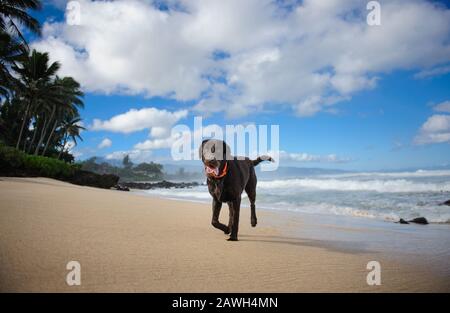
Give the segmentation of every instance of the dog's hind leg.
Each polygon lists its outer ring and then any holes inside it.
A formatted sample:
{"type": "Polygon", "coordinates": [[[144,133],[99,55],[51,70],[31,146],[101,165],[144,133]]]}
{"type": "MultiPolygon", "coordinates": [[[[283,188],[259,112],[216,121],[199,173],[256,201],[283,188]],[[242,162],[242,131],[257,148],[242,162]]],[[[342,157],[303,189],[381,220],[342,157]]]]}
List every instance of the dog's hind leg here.
{"type": "Polygon", "coordinates": [[[228,241],[237,241],[238,239],[239,218],[240,212],[240,205],[241,199],[239,198],[228,203],[230,212],[230,223],[229,227],[231,230],[230,239],[229,237],[228,241]]]}
{"type": "Polygon", "coordinates": [[[256,210],[255,206],[256,196],[256,176],[254,172],[250,174],[249,180],[246,185],[245,190],[248,196],[250,202],[251,212],[251,224],[254,228],[257,224],[256,210]]]}
{"type": "Polygon", "coordinates": [[[212,214],[212,223],[211,221],[212,226],[223,231],[225,234],[229,234],[230,232],[230,228],[225,225],[219,222],[219,218],[222,205],[222,203],[213,198],[212,209],[213,213],[212,214]]]}
{"type": "Polygon", "coordinates": [[[251,213],[251,225],[252,227],[256,227],[257,223],[256,210],[255,203],[255,199],[256,195],[255,193],[251,193],[247,195],[250,201],[251,213]]]}
{"type": "Polygon", "coordinates": [[[228,228],[230,231],[230,233],[232,228],[234,217],[233,203],[232,202],[227,202],[229,209],[229,217],[228,228]]]}

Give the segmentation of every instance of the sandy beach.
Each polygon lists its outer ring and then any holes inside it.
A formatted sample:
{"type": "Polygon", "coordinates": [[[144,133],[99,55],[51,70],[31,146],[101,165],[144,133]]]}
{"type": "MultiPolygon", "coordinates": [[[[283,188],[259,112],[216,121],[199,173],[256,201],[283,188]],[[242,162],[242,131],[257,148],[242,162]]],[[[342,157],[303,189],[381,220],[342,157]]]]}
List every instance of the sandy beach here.
{"type": "MultiPolygon", "coordinates": [[[[307,220],[289,215],[282,216],[276,212],[258,211],[258,227],[250,228],[249,208],[242,208],[239,242],[227,242],[225,235],[210,226],[211,210],[210,205],[162,199],[124,192],[83,187],[44,178],[0,178],[0,292],[117,292],[308,292],[312,291],[329,292],[431,291],[450,292],[450,280],[447,272],[421,259],[404,258],[391,252],[367,251],[356,244],[344,246],[328,240],[314,240],[292,234],[295,228],[306,227],[307,220]],[[382,266],[382,286],[370,286],[366,283],[367,263],[372,260],[378,260],[382,266]],[[81,264],[81,286],[67,286],[66,281],[66,264],[73,259],[81,264]]],[[[228,209],[222,211],[221,220],[227,220],[228,209]]]]}

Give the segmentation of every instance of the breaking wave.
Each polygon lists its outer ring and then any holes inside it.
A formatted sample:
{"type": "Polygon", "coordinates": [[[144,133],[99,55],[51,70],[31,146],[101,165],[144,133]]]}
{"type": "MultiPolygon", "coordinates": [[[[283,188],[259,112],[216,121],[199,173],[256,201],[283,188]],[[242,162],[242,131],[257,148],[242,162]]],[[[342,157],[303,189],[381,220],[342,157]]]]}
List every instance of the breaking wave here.
{"type": "MultiPolygon", "coordinates": [[[[423,216],[431,222],[440,223],[450,223],[450,207],[438,204],[450,199],[450,171],[417,171],[413,172],[381,173],[350,173],[326,176],[321,175],[291,179],[281,179],[269,181],[258,181],[257,194],[257,207],[274,210],[285,211],[293,211],[305,213],[361,217],[391,221],[397,221],[401,218],[408,219],[423,216]]],[[[183,189],[158,189],[145,191],[146,194],[161,196],[167,198],[204,202],[210,202],[211,198],[205,184],[196,187],[183,189]]],[[[248,200],[244,199],[242,203],[248,206],[248,200]]],[[[243,198],[247,198],[244,192],[243,198]]]]}
{"type": "Polygon", "coordinates": [[[379,179],[371,180],[351,180],[330,178],[329,179],[303,178],[301,179],[294,179],[267,181],[262,181],[258,182],[258,186],[262,189],[299,189],[306,190],[310,189],[317,190],[354,191],[371,191],[387,193],[427,192],[446,192],[450,191],[450,182],[440,183],[418,182],[404,179],[384,180],[379,179]]]}

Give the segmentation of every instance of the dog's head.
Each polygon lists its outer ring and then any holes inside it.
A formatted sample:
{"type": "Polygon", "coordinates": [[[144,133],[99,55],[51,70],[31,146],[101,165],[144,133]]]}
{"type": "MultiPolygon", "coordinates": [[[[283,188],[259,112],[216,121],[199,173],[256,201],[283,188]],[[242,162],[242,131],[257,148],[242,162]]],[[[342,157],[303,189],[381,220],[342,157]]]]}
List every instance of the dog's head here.
{"type": "Polygon", "coordinates": [[[231,159],[231,155],[230,148],[224,141],[215,139],[208,139],[203,141],[199,150],[199,156],[203,163],[205,168],[205,172],[207,176],[211,178],[215,178],[219,177],[221,173],[225,168],[227,166],[226,161],[231,159]]]}

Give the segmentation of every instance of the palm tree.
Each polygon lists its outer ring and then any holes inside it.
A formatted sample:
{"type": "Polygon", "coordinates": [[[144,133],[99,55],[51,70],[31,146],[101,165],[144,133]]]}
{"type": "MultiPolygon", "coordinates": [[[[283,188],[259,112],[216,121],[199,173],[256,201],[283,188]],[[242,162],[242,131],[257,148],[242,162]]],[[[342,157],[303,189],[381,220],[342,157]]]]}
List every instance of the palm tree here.
{"type": "Polygon", "coordinates": [[[20,104],[21,100],[14,96],[10,98],[5,98],[0,107],[0,114],[1,118],[0,127],[0,141],[10,146],[14,146],[15,145],[21,124],[21,118],[23,114],[20,109],[23,106],[20,104]]]}
{"type": "Polygon", "coordinates": [[[64,140],[61,149],[59,153],[58,158],[59,159],[64,151],[69,138],[73,141],[76,146],[78,137],[82,141],[82,139],[80,135],[80,131],[85,129],[84,127],[80,125],[81,119],[79,116],[69,116],[69,115],[64,119],[62,128],[64,140]]]}
{"type": "Polygon", "coordinates": [[[0,95],[8,98],[12,93],[12,91],[17,80],[10,72],[11,67],[15,66],[27,55],[26,48],[22,43],[17,41],[7,33],[0,28],[0,95]]]}
{"type": "Polygon", "coordinates": [[[21,82],[19,86],[19,91],[21,95],[25,100],[26,104],[24,110],[22,123],[16,145],[16,148],[19,149],[25,127],[29,125],[30,121],[30,113],[34,108],[33,106],[40,102],[49,103],[53,103],[58,100],[55,98],[58,94],[56,85],[50,83],[55,76],[60,67],[59,62],[54,62],[49,65],[49,57],[48,53],[41,53],[33,50],[31,54],[23,60],[22,64],[13,66],[14,71],[18,73],[21,82]]]}
{"type": "Polygon", "coordinates": [[[62,105],[54,104],[52,112],[50,119],[53,123],[52,127],[43,151],[42,155],[45,155],[54,133],[57,127],[61,122],[66,115],[73,116],[78,116],[78,108],[83,108],[84,104],[81,98],[84,95],[80,88],[80,84],[71,77],[65,77],[61,79],[57,77],[55,82],[60,88],[60,93],[62,101],[62,105]]]}
{"type": "Polygon", "coordinates": [[[80,119],[78,109],[85,107],[82,99],[83,95],[79,83],[70,77],[58,78],[56,75],[61,65],[57,62],[50,62],[48,53],[41,53],[34,50],[30,52],[24,34],[21,30],[23,26],[35,34],[40,35],[41,28],[38,21],[28,14],[29,10],[38,10],[42,8],[41,0],[0,0],[0,100],[3,102],[1,106],[0,128],[9,132],[2,132],[0,137],[7,138],[11,145],[15,144],[17,149],[22,148],[37,155],[42,152],[44,156],[50,148],[54,152],[58,146],[62,145],[58,158],[64,153],[67,142],[70,139],[77,143],[77,139],[81,139],[79,132],[85,128],[80,125],[80,119]],[[34,129],[29,129],[32,124],[34,129]]]}
{"type": "Polygon", "coordinates": [[[26,26],[28,29],[37,34],[40,34],[40,25],[38,21],[27,13],[28,10],[40,10],[42,6],[41,1],[37,0],[0,0],[0,29],[8,33],[19,36],[19,37],[26,45],[26,41],[22,33],[19,28],[19,24],[26,26]]]}
{"type": "MultiPolygon", "coordinates": [[[[56,103],[45,101],[39,101],[39,105],[35,105],[35,113],[33,114],[36,121],[36,127],[34,128],[33,135],[28,153],[31,153],[32,146],[34,143],[36,138],[39,138],[38,142],[35,147],[34,154],[37,155],[39,151],[42,144],[43,138],[44,137],[51,119],[52,119],[55,111],[55,108],[59,105],[56,103]],[[39,137],[36,135],[40,134],[39,137]]],[[[50,99],[53,100],[57,101],[57,99],[50,99]]]]}
{"type": "Polygon", "coordinates": [[[43,102],[41,101],[36,101],[30,112],[31,121],[32,129],[29,128],[29,131],[32,131],[32,135],[31,140],[27,140],[29,138],[27,136],[25,140],[24,143],[24,147],[23,151],[29,153],[31,153],[34,144],[38,134],[41,123],[42,118],[41,117],[45,107],[43,102]],[[28,147],[27,145],[27,141],[28,141],[28,147]]]}

